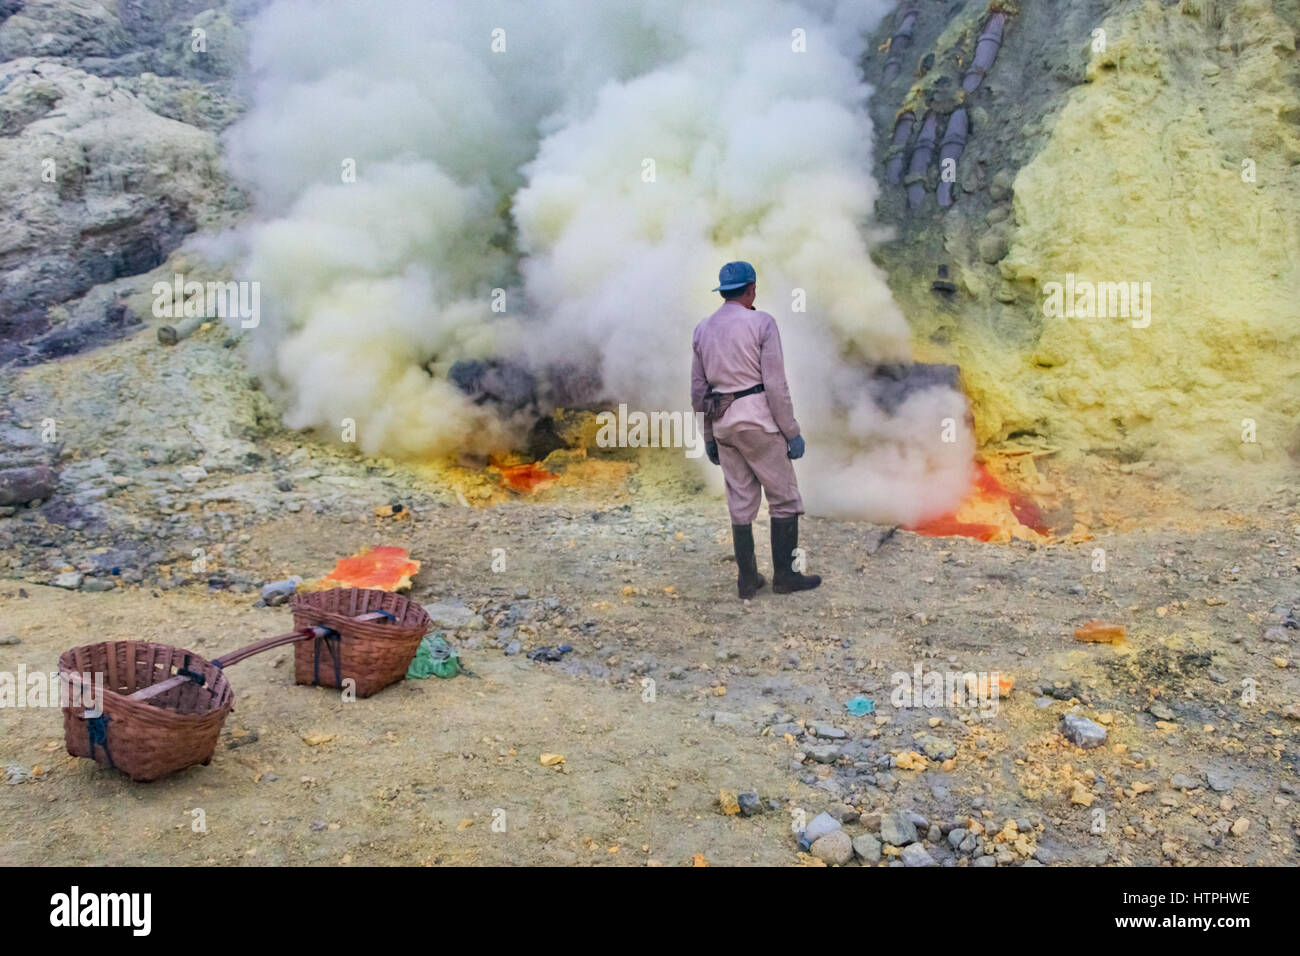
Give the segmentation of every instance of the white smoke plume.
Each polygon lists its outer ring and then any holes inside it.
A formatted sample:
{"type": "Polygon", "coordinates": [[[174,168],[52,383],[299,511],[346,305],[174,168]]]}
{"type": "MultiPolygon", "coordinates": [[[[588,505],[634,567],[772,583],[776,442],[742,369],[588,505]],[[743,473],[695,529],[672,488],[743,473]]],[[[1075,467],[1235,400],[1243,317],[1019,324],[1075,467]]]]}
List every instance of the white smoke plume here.
{"type": "Polygon", "coordinates": [[[344,419],[355,420],[362,450],[410,457],[504,449],[525,424],[473,403],[445,379],[457,359],[525,355],[538,369],[560,362],[596,366],[607,398],[646,410],[688,408],[691,329],[721,302],[710,290],[722,262],[746,258],[759,270],[759,306],[781,326],[795,407],[810,448],[799,469],[809,512],[909,522],[948,510],[969,486],[973,448],[962,395],[942,387],[916,392],[887,414],[863,390],[864,368],[908,359],[910,331],[869,254],[869,222],[875,195],[865,87],[856,64],[866,36],[889,5],[858,0],[648,0],[495,2],[276,0],[253,23],[250,111],[228,138],[229,160],[253,191],[257,218],[243,233],[243,277],[262,282],[263,321],[255,351],[281,390],[288,425],[336,433],[344,419]],[[941,441],[945,418],[955,420],[955,441],[941,441]]]}

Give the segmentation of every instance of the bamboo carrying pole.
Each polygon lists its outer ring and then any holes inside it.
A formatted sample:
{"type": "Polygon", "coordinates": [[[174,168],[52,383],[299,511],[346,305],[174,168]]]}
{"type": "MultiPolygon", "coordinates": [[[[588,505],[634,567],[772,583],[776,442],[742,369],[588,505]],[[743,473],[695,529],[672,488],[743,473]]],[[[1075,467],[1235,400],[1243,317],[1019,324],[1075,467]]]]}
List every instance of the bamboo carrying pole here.
{"type": "MultiPolygon", "coordinates": [[[[222,668],[241,661],[262,651],[311,638],[320,638],[335,633],[332,629],[321,626],[315,626],[263,639],[212,660],[214,666],[222,668]]],[[[187,682],[193,678],[185,674],[177,674],[128,695],[130,700],[147,701],[187,682]]],[[[371,612],[356,616],[352,619],[360,623],[393,616],[382,612],[371,612]]]]}

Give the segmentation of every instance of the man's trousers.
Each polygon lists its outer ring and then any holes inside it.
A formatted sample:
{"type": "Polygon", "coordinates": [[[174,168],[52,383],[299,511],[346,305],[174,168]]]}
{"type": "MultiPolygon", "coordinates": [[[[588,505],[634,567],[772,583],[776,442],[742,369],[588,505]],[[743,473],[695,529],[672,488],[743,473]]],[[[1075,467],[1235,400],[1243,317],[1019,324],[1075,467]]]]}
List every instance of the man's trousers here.
{"type": "Polygon", "coordinates": [[[767,432],[758,427],[730,432],[726,437],[715,435],[720,463],[724,476],[728,505],[733,525],[750,525],[757,516],[763,491],[767,496],[770,516],[776,518],[791,517],[804,512],[792,461],[788,458],[786,440],[780,432],[767,432]]]}

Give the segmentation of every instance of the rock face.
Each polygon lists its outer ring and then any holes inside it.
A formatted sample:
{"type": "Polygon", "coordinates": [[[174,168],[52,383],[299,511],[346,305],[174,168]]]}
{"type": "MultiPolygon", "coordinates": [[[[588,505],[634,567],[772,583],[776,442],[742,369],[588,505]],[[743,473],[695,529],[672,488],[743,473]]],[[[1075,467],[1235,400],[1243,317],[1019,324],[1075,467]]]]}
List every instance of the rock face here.
{"type": "Polygon", "coordinates": [[[1222,474],[1224,462],[1284,466],[1299,444],[1300,326],[1294,320],[1294,291],[1300,283],[1300,61],[1297,57],[1300,5],[1269,0],[1139,3],[1120,0],[1015,3],[899,3],[867,43],[863,72],[878,88],[873,100],[880,219],[899,230],[877,253],[929,361],[959,361],[981,443],[1039,446],[1175,464],[1186,472],[1222,474]],[[1087,314],[1047,315],[1050,283],[1111,283],[1087,314]],[[1137,282],[1150,316],[1125,314],[1118,284],[1137,282]],[[1278,440],[1269,446],[1241,437],[1242,418],[1278,440]],[[954,131],[934,150],[933,129],[954,131]],[[921,168],[903,165],[919,154],[921,168]]]}
{"type": "MultiPolygon", "coordinates": [[[[229,78],[242,56],[242,38],[222,4],[137,0],[108,5],[87,0],[27,0],[0,5],[0,188],[7,198],[0,215],[0,346],[62,330],[70,315],[53,307],[76,299],[102,283],[144,273],[161,264],[191,231],[216,223],[222,212],[241,207],[243,199],[221,169],[217,133],[238,114],[238,103],[228,95],[229,78]]],[[[108,304],[97,302],[91,325],[102,326],[108,304]]],[[[77,321],[59,349],[76,350],[77,321]]],[[[11,360],[22,353],[9,347],[0,356],[11,360]]]]}

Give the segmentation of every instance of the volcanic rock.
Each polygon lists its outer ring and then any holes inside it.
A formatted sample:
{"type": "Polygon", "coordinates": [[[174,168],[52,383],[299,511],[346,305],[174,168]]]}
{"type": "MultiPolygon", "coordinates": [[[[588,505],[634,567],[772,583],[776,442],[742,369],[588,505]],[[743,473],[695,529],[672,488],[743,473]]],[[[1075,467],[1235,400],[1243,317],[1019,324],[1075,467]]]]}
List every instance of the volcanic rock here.
{"type": "Polygon", "coordinates": [[[1089,749],[1097,747],[1104,743],[1108,734],[1105,728],[1093,721],[1074,714],[1066,714],[1063,720],[1062,732],[1071,742],[1084,749],[1089,749]]]}
{"type": "Polygon", "coordinates": [[[57,487],[57,476],[51,467],[45,465],[0,469],[0,506],[11,506],[24,505],[31,501],[48,499],[57,487]]]}

